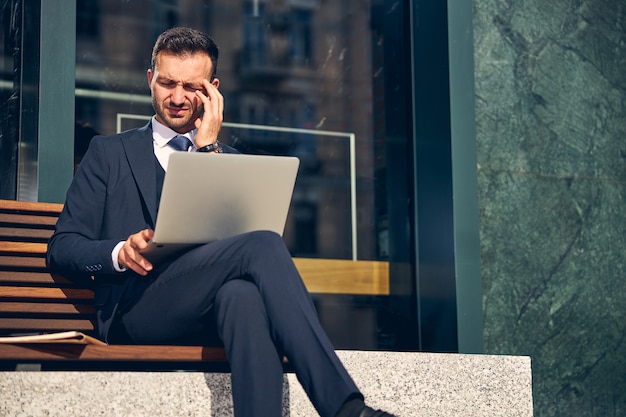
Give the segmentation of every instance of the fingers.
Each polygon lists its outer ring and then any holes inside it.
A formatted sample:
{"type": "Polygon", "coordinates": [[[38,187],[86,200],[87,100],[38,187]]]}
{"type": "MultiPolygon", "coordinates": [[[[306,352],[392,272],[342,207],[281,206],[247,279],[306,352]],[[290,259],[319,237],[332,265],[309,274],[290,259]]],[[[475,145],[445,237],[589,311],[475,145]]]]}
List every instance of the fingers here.
{"type": "Polygon", "coordinates": [[[195,126],[198,131],[195,140],[197,147],[202,147],[210,144],[216,141],[217,137],[222,125],[224,108],[224,100],[222,95],[217,88],[218,83],[211,84],[206,78],[203,82],[205,93],[197,89],[196,96],[201,101],[204,110],[203,115],[195,121],[195,126]]]}
{"type": "Polygon", "coordinates": [[[224,100],[222,95],[217,87],[217,83],[213,84],[206,79],[203,80],[203,85],[207,94],[206,96],[201,92],[200,92],[206,100],[203,100],[203,104],[205,105],[205,111],[211,110],[206,108],[210,105],[216,115],[222,116],[224,108],[224,100]]]}
{"type": "Polygon", "coordinates": [[[152,264],[143,257],[139,252],[148,246],[148,243],[155,233],[149,229],[145,229],[130,236],[125,242],[118,255],[118,261],[119,265],[130,269],[140,275],[144,276],[148,274],[153,268],[152,264]]]}
{"type": "Polygon", "coordinates": [[[202,102],[204,113],[202,119],[204,121],[214,123],[220,128],[223,117],[224,105],[224,101],[223,97],[216,87],[211,84],[205,79],[204,83],[206,91],[206,95],[201,91],[196,91],[196,95],[202,102]]]}

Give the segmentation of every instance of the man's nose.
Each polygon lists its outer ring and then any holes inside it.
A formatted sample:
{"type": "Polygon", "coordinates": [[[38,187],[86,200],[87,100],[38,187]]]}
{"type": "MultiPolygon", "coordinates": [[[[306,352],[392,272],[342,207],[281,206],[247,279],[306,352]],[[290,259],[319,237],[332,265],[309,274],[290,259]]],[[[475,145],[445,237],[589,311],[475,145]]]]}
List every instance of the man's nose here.
{"type": "Polygon", "coordinates": [[[173,88],[171,95],[171,99],[172,103],[177,105],[181,105],[185,103],[185,89],[181,86],[179,85],[173,88]]]}

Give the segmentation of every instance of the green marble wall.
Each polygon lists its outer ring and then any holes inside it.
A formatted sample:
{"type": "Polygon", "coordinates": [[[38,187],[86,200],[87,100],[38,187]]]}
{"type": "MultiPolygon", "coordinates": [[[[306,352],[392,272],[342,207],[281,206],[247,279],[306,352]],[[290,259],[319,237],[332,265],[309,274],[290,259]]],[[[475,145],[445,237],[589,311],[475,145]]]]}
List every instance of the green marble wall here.
{"type": "Polygon", "coordinates": [[[484,289],[485,353],[528,355],[532,356],[535,416],[626,416],[626,0],[474,0],[474,20],[476,108],[482,272],[484,289]]]}

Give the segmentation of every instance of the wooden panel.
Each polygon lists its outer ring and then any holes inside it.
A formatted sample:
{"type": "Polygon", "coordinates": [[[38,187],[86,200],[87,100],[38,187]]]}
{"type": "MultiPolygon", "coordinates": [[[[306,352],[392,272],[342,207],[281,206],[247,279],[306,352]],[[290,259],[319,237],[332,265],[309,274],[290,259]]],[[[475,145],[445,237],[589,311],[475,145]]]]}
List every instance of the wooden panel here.
{"type": "Polygon", "coordinates": [[[88,304],[50,303],[15,302],[0,302],[0,313],[7,313],[30,314],[34,313],[41,314],[52,314],[95,315],[96,311],[95,306],[88,304]]]}
{"type": "Polygon", "coordinates": [[[309,291],[315,293],[349,294],[370,295],[389,295],[389,267],[388,262],[376,261],[358,261],[325,259],[293,258],[295,263],[309,291]]]}
{"type": "Polygon", "coordinates": [[[68,360],[75,359],[101,361],[150,361],[171,362],[188,361],[192,362],[203,361],[227,361],[223,348],[215,347],[187,346],[125,345],[90,345],[46,343],[47,344],[0,344],[0,360],[68,360]]]}
{"type": "Polygon", "coordinates": [[[93,299],[94,295],[94,291],[87,289],[61,288],[31,287],[15,286],[0,286],[0,300],[5,299],[34,299],[85,300],[93,299]]]}
{"type": "Polygon", "coordinates": [[[57,331],[74,330],[86,332],[90,332],[94,331],[94,323],[89,319],[70,319],[52,319],[20,318],[0,318],[0,329],[11,330],[22,332],[33,330],[57,331]]]}

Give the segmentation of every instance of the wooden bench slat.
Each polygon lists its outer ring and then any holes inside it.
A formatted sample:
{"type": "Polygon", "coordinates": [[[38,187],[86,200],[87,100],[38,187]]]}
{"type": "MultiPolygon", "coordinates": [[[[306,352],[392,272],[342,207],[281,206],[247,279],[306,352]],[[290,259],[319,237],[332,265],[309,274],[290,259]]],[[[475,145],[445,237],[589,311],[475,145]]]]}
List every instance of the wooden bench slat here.
{"type": "Polygon", "coordinates": [[[28,240],[32,241],[34,240],[42,242],[47,241],[53,233],[53,229],[45,229],[23,228],[18,229],[10,227],[6,227],[0,226],[0,235],[3,239],[12,240],[28,240]]]}
{"type": "Polygon", "coordinates": [[[56,288],[16,286],[0,286],[0,300],[13,299],[30,299],[34,300],[43,299],[49,299],[66,300],[70,302],[73,300],[91,300],[94,296],[94,292],[88,289],[66,288],[56,288]]]}
{"type": "Polygon", "coordinates": [[[0,286],[4,283],[19,283],[46,284],[52,284],[56,285],[63,284],[70,284],[72,281],[58,274],[52,274],[47,271],[38,272],[28,271],[4,271],[0,270],[0,286]]]}
{"type": "Polygon", "coordinates": [[[6,200],[0,200],[0,211],[12,211],[25,212],[48,213],[57,216],[59,215],[63,208],[63,204],[59,203],[33,202],[26,201],[6,200]]]}
{"type": "Polygon", "coordinates": [[[18,242],[14,242],[0,241],[0,252],[5,253],[11,253],[30,254],[44,256],[46,255],[47,247],[47,243],[18,242]]]}
{"type": "Polygon", "coordinates": [[[309,291],[315,293],[351,294],[368,295],[389,295],[389,262],[377,261],[362,261],[308,258],[294,258],[294,262],[300,273],[309,291]]]}
{"type": "Polygon", "coordinates": [[[83,315],[88,314],[95,315],[96,311],[95,307],[91,304],[65,303],[38,303],[35,309],[32,302],[4,302],[0,302],[0,314],[12,313],[31,314],[64,314],[83,315]]]}
{"type": "MultiPolygon", "coordinates": [[[[381,261],[362,261],[302,258],[294,258],[295,263],[299,270],[306,285],[310,292],[344,294],[378,295],[389,295],[388,263],[381,261]]],[[[0,266],[11,266],[16,267],[21,266],[45,268],[45,259],[31,258],[16,258],[0,256],[0,266]]]]}
{"type": "MultiPolygon", "coordinates": [[[[17,318],[0,318],[0,329],[24,332],[58,331],[65,331],[74,330],[86,332],[94,332],[94,323],[89,319],[61,319],[43,318],[39,319],[35,318],[17,318]]],[[[3,344],[0,344],[0,349],[2,348],[3,344]]]]}
{"type": "Polygon", "coordinates": [[[167,362],[190,361],[213,361],[226,362],[225,349],[218,347],[186,346],[134,345],[108,345],[104,346],[89,344],[85,345],[65,343],[43,343],[39,344],[3,344],[0,350],[0,360],[63,360],[74,359],[98,361],[152,361],[167,362]]]}
{"type": "Polygon", "coordinates": [[[18,214],[12,213],[0,212],[0,224],[9,225],[21,226],[21,227],[25,226],[48,229],[48,230],[52,230],[56,224],[57,216],[43,215],[18,214]]]}
{"type": "Polygon", "coordinates": [[[36,269],[47,270],[47,267],[45,257],[37,256],[4,256],[0,255],[0,268],[8,268],[31,269],[36,269]]]}

